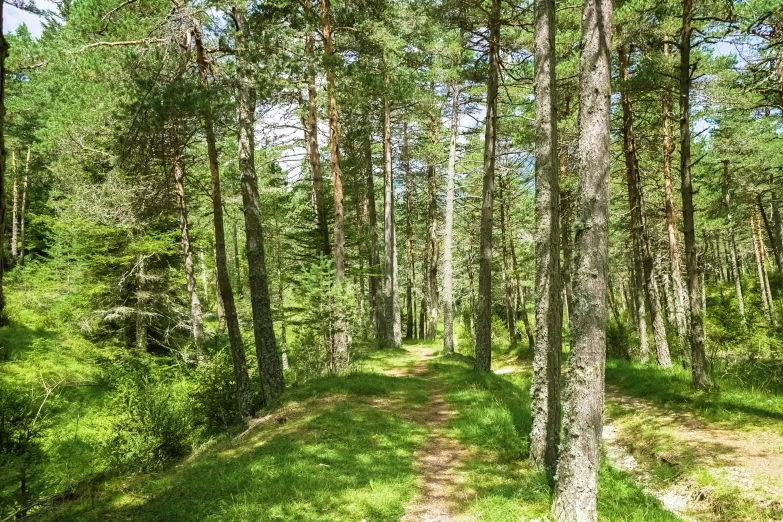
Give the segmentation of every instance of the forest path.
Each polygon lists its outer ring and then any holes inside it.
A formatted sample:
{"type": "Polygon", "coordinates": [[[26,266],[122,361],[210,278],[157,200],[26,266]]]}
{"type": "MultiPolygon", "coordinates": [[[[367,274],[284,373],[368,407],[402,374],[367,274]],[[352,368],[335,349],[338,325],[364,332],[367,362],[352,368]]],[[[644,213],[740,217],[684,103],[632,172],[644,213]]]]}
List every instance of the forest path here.
{"type": "Polygon", "coordinates": [[[615,387],[608,385],[606,389],[607,411],[603,433],[604,445],[607,457],[614,466],[630,474],[651,494],[660,499],[666,509],[686,520],[730,520],[742,514],[745,520],[778,520],[783,506],[783,436],[772,431],[755,429],[748,431],[727,429],[701,420],[689,412],[675,412],[667,411],[643,399],[628,397],[615,387]],[[734,510],[735,515],[727,515],[726,510],[734,510]]]}
{"type": "Polygon", "coordinates": [[[405,346],[406,350],[418,352],[419,358],[412,367],[391,369],[383,373],[397,377],[422,377],[430,384],[429,403],[425,410],[408,413],[416,421],[426,426],[430,438],[424,448],[415,453],[419,492],[407,506],[401,522],[449,522],[463,520],[456,515],[458,510],[460,489],[464,476],[457,470],[467,450],[458,442],[442,433],[447,423],[457,412],[449,408],[444,398],[445,391],[442,385],[433,379],[427,366],[427,362],[436,357],[434,349],[423,345],[405,346]]]}

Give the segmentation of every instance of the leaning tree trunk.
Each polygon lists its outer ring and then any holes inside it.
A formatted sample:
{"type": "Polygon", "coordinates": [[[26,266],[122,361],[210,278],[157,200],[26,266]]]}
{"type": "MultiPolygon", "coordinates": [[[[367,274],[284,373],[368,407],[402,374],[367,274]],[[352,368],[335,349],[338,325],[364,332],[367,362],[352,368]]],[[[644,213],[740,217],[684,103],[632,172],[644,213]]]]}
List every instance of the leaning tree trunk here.
{"type": "Polygon", "coordinates": [[[184,181],[184,169],[181,156],[178,150],[175,154],[173,167],[176,199],[179,212],[179,218],[181,237],[181,246],[183,254],[187,288],[190,300],[191,329],[196,350],[198,356],[202,356],[204,349],[204,334],[202,313],[194,269],[194,261],[189,226],[184,181]]]}
{"type": "MultiPolygon", "coordinates": [[[[671,121],[672,103],[671,96],[667,90],[663,96],[662,109],[663,131],[663,169],[664,177],[665,211],[668,239],[671,277],[676,295],[675,304],[675,312],[678,335],[683,355],[688,352],[688,323],[686,318],[687,298],[682,276],[679,241],[677,235],[675,214],[673,200],[672,163],[672,157],[675,147],[672,137],[671,121]]],[[[670,51],[669,43],[664,43],[664,54],[669,57],[670,51]]]]}
{"type": "Polygon", "coordinates": [[[761,232],[758,213],[751,209],[751,230],[753,238],[754,250],[757,266],[759,276],[760,286],[764,308],[768,315],[769,320],[772,325],[776,325],[774,306],[765,262],[766,258],[765,252],[765,248],[761,232]]]}
{"type": "Polygon", "coordinates": [[[530,460],[534,468],[546,470],[550,477],[554,474],[560,437],[560,361],[562,350],[562,301],[559,238],[559,175],[557,137],[556,102],[555,0],[535,0],[535,45],[534,76],[536,112],[535,183],[536,256],[535,293],[536,297],[535,320],[536,329],[531,392],[531,408],[533,419],[531,434],[530,460]]]}
{"type": "Polygon", "coordinates": [[[307,153],[310,169],[314,208],[316,216],[316,225],[318,238],[317,253],[327,256],[331,254],[327,219],[324,200],[324,191],[318,137],[317,98],[314,50],[315,38],[309,20],[311,13],[311,0],[304,0],[305,15],[308,19],[307,32],[305,36],[305,51],[307,63],[308,109],[306,121],[306,129],[307,153]]]}
{"type": "Polygon", "coordinates": [[[741,277],[739,271],[736,251],[735,236],[732,208],[730,182],[731,182],[728,168],[729,160],[723,160],[724,170],[722,185],[722,192],[725,209],[725,222],[727,231],[729,247],[731,271],[735,284],[738,307],[743,324],[746,324],[746,318],[743,293],[741,277]]]}
{"type": "Polygon", "coordinates": [[[235,49],[237,85],[238,148],[240,179],[245,222],[246,246],[254,337],[264,406],[269,405],[271,401],[283,392],[285,384],[273,326],[270,297],[266,270],[264,241],[260,200],[254,157],[255,95],[250,68],[246,55],[248,30],[245,19],[245,12],[241,9],[233,8],[232,16],[236,24],[235,49]]]}
{"type": "MultiPolygon", "coordinates": [[[[326,73],[328,101],[330,156],[335,210],[334,239],[335,282],[338,286],[342,286],[345,273],[345,251],[342,173],[340,165],[338,111],[336,103],[335,74],[331,61],[334,54],[334,48],[331,21],[331,5],[330,0],[321,0],[323,30],[324,56],[327,64],[326,73]]],[[[338,303],[334,310],[331,367],[332,371],[341,371],[347,368],[349,360],[347,341],[347,323],[342,305],[338,303]]]]}
{"type": "MultiPolygon", "coordinates": [[[[651,316],[658,363],[662,368],[671,368],[671,361],[659,296],[653,268],[653,262],[643,205],[644,200],[640,177],[634,129],[632,102],[627,84],[630,77],[630,71],[625,45],[618,48],[619,66],[623,77],[624,85],[621,91],[621,103],[623,115],[623,146],[626,169],[632,232],[635,253],[637,280],[641,269],[644,294],[651,316]]],[[[646,332],[640,331],[641,342],[640,357],[641,362],[646,363],[649,357],[646,339],[646,332]]]]}
{"type": "Polygon", "coordinates": [[[610,186],[611,56],[612,10],[611,0],[585,0],[582,5],[582,29],[580,71],[579,132],[579,180],[575,218],[573,293],[574,307],[571,317],[571,347],[563,408],[563,436],[558,463],[552,513],[557,522],[591,522],[597,519],[597,497],[601,439],[603,423],[603,406],[607,308],[606,301],[608,258],[608,223],[610,186]]]}
{"type": "Polygon", "coordinates": [[[450,127],[450,139],[447,175],[447,185],[444,229],[443,282],[444,338],[444,352],[448,354],[454,353],[454,338],[453,323],[454,319],[453,302],[453,263],[452,258],[453,236],[455,179],[457,152],[457,140],[459,132],[459,109],[460,87],[459,83],[455,82],[452,88],[452,101],[450,127]]]}
{"type": "Polygon", "coordinates": [[[690,89],[692,81],[692,72],[690,59],[693,9],[692,0],[683,0],[681,40],[680,47],[680,147],[681,193],[683,204],[682,210],[686,257],[686,271],[688,295],[690,306],[690,330],[692,385],[697,389],[704,389],[710,386],[706,371],[706,363],[704,322],[694,221],[693,188],[691,169],[690,89]]]}
{"type": "Polygon", "coordinates": [[[415,338],[413,306],[414,266],[412,217],[413,209],[412,178],[408,140],[408,130],[407,123],[404,123],[404,129],[403,144],[405,161],[405,179],[406,225],[406,259],[407,263],[406,276],[406,309],[407,313],[406,322],[406,339],[411,339],[415,338]]]}
{"type": "Polygon", "coordinates": [[[385,323],[386,329],[384,339],[386,345],[394,348],[401,346],[401,325],[398,284],[396,240],[394,210],[394,193],[392,169],[391,128],[390,80],[388,69],[384,73],[384,82],[383,111],[384,115],[383,134],[384,164],[384,224],[385,258],[385,323]]]}
{"type": "Polygon", "coordinates": [[[29,173],[29,168],[31,152],[29,146],[28,148],[23,183],[22,196],[19,221],[20,221],[20,238],[19,261],[19,265],[24,265],[25,260],[26,242],[26,231],[25,220],[27,200],[28,181],[29,173]]]}
{"type": "Polygon", "coordinates": [[[479,283],[477,313],[475,359],[474,367],[478,371],[489,371],[491,367],[492,283],[493,200],[495,167],[495,148],[497,121],[497,101],[500,59],[499,52],[501,0],[492,0],[492,6],[488,23],[489,27],[489,68],[487,86],[487,102],[483,173],[482,203],[480,235],[479,283]]]}
{"type": "Polygon", "coordinates": [[[197,31],[194,38],[201,84],[204,89],[205,100],[202,106],[202,112],[211,178],[213,217],[215,241],[214,249],[217,291],[218,289],[218,317],[223,316],[228,331],[239,412],[243,418],[250,418],[254,412],[244,347],[233,292],[231,288],[227,262],[223,213],[217,148],[211,109],[208,99],[208,88],[207,63],[200,32],[197,31]]]}

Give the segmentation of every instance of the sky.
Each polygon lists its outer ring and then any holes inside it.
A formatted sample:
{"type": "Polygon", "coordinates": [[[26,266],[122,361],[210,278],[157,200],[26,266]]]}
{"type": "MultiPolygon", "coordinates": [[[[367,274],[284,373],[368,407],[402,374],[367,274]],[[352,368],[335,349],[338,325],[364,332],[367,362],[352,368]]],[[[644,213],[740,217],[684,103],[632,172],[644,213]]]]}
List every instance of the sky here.
{"type": "MultiPolygon", "coordinates": [[[[2,8],[3,10],[3,33],[14,33],[19,25],[26,24],[32,35],[35,38],[39,37],[43,29],[42,24],[43,19],[38,16],[8,5],[4,3],[2,8]]],[[[48,0],[39,0],[34,3],[39,9],[54,9],[54,3],[48,0]]]]}

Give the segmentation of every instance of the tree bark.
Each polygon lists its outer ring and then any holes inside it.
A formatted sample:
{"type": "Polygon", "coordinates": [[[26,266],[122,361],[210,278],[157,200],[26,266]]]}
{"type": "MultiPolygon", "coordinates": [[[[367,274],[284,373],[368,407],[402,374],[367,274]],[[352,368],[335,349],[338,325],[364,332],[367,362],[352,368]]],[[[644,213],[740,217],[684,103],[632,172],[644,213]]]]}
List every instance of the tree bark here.
{"type": "Polygon", "coordinates": [[[206,91],[208,87],[207,64],[200,33],[197,31],[194,39],[197,52],[197,62],[205,97],[202,108],[211,178],[213,217],[215,241],[214,250],[215,259],[216,281],[219,297],[218,314],[220,318],[222,310],[229,337],[239,412],[243,418],[250,418],[254,413],[245,353],[232,289],[231,289],[227,263],[223,211],[220,183],[218,156],[211,109],[206,91]]]}
{"type": "Polygon", "coordinates": [[[16,263],[18,256],[18,181],[15,148],[12,152],[12,168],[13,172],[12,187],[12,223],[11,246],[11,254],[12,262],[16,263]]]}
{"type": "Polygon", "coordinates": [[[610,160],[610,125],[612,5],[610,0],[585,0],[582,6],[582,28],[580,70],[579,133],[579,179],[575,217],[573,292],[574,306],[570,319],[572,340],[563,405],[563,436],[558,463],[552,512],[557,522],[593,522],[598,518],[596,509],[602,428],[607,309],[606,302],[608,255],[608,232],[610,160]]]}
{"type": "Polygon", "coordinates": [[[407,263],[406,276],[406,309],[407,313],[406,322],[406,339],[413,339],[416,333],[414,329],[413,302],[414,270],[413,237],[412,217],[413,209],[412,176],[408,138],[408,126],[406,121],[403,128],[403,150],[405,169],[405,175],[406,229],[406,259],[407,263]]]}
{"type": "MultiPolygon", "coordinates": [[[[439,260],[439,247],[437,235],[438,215],[437,175],[435,161],[431,158],[427,169],[428,191],[428,221],[427,252],[427,265],[425,269],[427,273],[425,290],[427,294],[426,325],[426,339],[435,340],[438,320],[438,290],[437,275],[439,260]]],[[[431,113],[429,134],[431,147],[437,147],[439,122],[436,114],[431,113]]]]}
{"type": "Polygon", "coordinates": [[[459,112],[461,87],[459,83],[455,82],[452,88],[452,101],[450,125],[450,138],[447,174],[447,185],[444,230],[443,280],[444,352],[448,354],[454,353],[454,339],[453,322],[454,318],[453,301],[453,259],[452,255],[453,241],[454,204],[455,179],[457,154],[457,140],[459,133],[459,112]]]}
{"type": "Polygon", "coordinates": [[[401,346],[401,323],[398,286],[397,257],[394,209],[394,194],[392,164],[391,137],[391,118],[390,83],[389,72],[385,69],[384,76],[383,115],[384,119],[383,132],[384,166],[384,230],[385,252],[385,321],[386,329],[384,339],[385,345],[396,348],[401,346]]]}
{"type": "Polygon", "coordinates": [[[370,273],[369,278],[369,296],[373,326],[377,338],[383,338],[385,330],[385,308],[379,301],[381,278],[381,269],[378,245],[377,218],[372,160],[372,150],[371,137],[368,133],[364,143],[366,176],[366,187],[368,207],[368,220],[369,250],[368,260],[370,273]]]}
{"type": "Polygon", "coordinates": [[[706,356],[704,344],[704,323],[694,222],[693,188],[691,170],[690,90],[692,81],[690,60],[693,10],[692,0],[683,0],[680,52],[680,146],[681,194],[683,202],[683,223],[686,257],[686,273],[690,311],[690,330],[692,385],[697,389],[704,389],[710,386],[706,371],[706,356]]]}
{"type": "Polygon", "coordinates": [[[311,0],[304,0],[305,16],[308,20],[307,31],[305,37],[305,51],[307,63],[308,109],[306,124],[306,131],[307,151],[310,170],[318,239],[317,248],[317,253],[327,256],[331,255],[331,249],[325,205],[321,161],[318,140],[318,127],[316,77],[314,54],[315,39],[309,20],[311,13],[311,0]]]}
{"type": "MultiPolygon", "coordinates": [[[[654,266],[644,210],[644,201],[639,170],[635,136],[632,102],[627,83],[630,78],[629,61],[625,46],[621,45],[618,50],[619,65],[623,79],[624,85],[621,91],[621,103],[623,115],[623,145],[628,187],[632,234],[634,245],[637,276],[642,272],[643,289],[647,305],[650,311],[657,356],[660,367],[671,368],[671,359],[654,271],[654,266]]],[[[640,359],[645,364],[649,357],[645,335],[640,332],[641,342],[640,359]]]]}
{"type": "Polygon", "coordinates": [[[187,288],[190,300],[191,330],[196,350],[198,356],[203,355],[204,343],[204,334],[202,313],[194,269],[194,264],[192,247],[189,228],[188,215],[184,183],[184,169],[180,153],[176,151],[174,159],[173,166],[176,199],[179,212],[179,217],[181,237],[181,246],[183,254],[187,288]]]}
{"type": "Polygon", "coordinates": [[[0,326],[5,325],[6,321],[5,311],[6,301],[4,289],[4,264],[2,261],[4,258],[6,217],[5,182],[7,162],[7,152],[5,146],[5,135],[4,126],[6,113],[5,98],[5,83],[6,73],[5,61],[8,55],[9,49],[8,43],[4,36],[3,25],[3,5],[0,1],[0,326]]]}
{"type": "MultiPolygon", "coordinates": [[[[342,286],[345,273],[345,248],[342,173],[340,165],[338,112],[336,101],[335,73],[331,61],[334,54],[334,49],[331,20],[331,5],[330,0],[321,0],[324,50],[324,55],[327,65],[326,70],[329,128],[330,153],[335,211],[334,238],[335,282],[338,287],[342,286]]],[[[347,341],[347,324],[344,311],[339,303],[334,309],[331,364],[332,371],[342,371],[347,368],[349,360],[347,341]]]]}
{"type": "Polygon", "coordinates": [[[479,284],[478,296],[475,357],[474,369],[478,371],[491,371],[492,313],[492,246],[493,224],[493,203],[495,164],[495,148],[497,121],[497,101],[500,59],[499,53],[501,0],[493,0],[488,22],[489,32],[489,68],[487,86],[487,102],[484,147],[482,202],[480,233],[479,284]]]}
{"type": "Polygon", "coordinates": [[[239,252],[237,223],[234,220],[233,225],[233,238],[234,260],[235,276],[236,286],[236,290],[237,294],[242,295],[242,278],[240,257],[239,252]]]}
{"type": "Polygon", "coordinates": [[[509,195],[508,178],[508,174],[503,175],[503,168],[499,177],[500,216],[502,251],[502,273],[505,291],[506,309],[506,319],[509,335],[511,348],[516,348],[518,336],[516,326],[516,303],[515,286],[511,269],[510,255],[508,244],[508,235],[511,228],[510,209],[510,205],[507,199],[509,195]]]}
{"type": "Polygon", "coordinates": [[[18,253],[19,257],[19,264],[23,266],[25,261],[26,241],[26,231],[25,220],[27,201],[28,182],[31,151],[28,145],[27,157],[25,167],[25,172],[23,181],[22,198],[20,210],[19,225],[20,223],[20,248],[18,253]]]}
{"type": "Polygon", "coordinates": [[[545,470],[550,477],[554,476],[560,440],[560,376],[562,345],[562,289],[559,240],[559,175],[556,102],[555,0],[535,0],[534,7],[535,28],[534,69],[535,101],[535,218],[536,224],[535,243],[536,267],[535,274],[536,296],[535,323],[536,327],[531,398],[532,423],[530,457],[531,464],[536,469],[545,470]]]}
{"type": "Polygon", "coordinates": [[[751,210],[751,228],[754,245],[754,250],[759,277],[763,306],[768,315],[769,320],[772,325],[776,325],[774,306],[765,262],[766,258],[765,252],[765,248],[761,232],[761,227],[759,220],[758,212],[751,210]]]}
{"type": "Polygon", "coordinates": [[[146,305],[148,296],[147,284],[146,260],[143,254],[138,254],[136,270],[137,268],[136,280],[137,284],[136,291],[136,329],[135,334],[136,348],[141,351],[146,351],[148,344],[148,334],[146,305]]]}
{"type": "MultiPolygon", "coordinates": [[[[688,335],[688,323],[686,317],[686,311],[688,307],[686,294],[682,276],[679,241],[677,235],[675,214],[673,200],[672,163],[672,155],[675,149],[675,145],[672,138],[671,120],[672,102],[670,92],[666,90],[663,97],[662,108],[663,132],[663,170],[664,176],[665,210],[669,250],[670,272],[676,297],[675,302],[675,313],[678,335],[683,353],[687,353],[689,344],[688,335]]],[[[664,43],[664,56],[670,56],[670,43],[664,43]]]]}
{"type": "MultiPolygon", "coordinates": [[[[774,249],[775,259],[778,270],[779,273],[783,274],[783,221],[781,218],[780,209],[780,205],[777,188],[771,183],[772,188],[771,192],[772,196],[771,207],[771,212],[773,232],[773,241],[776,248],[774,249]]],[[[771,181],[775,181],[774,180],[771,175],[771,181]]]]}
{"type": "Polygon", "coordinates": [[[249,277],[249,284],[255,344],[264,407],[268,405],[283,392],[285,384],[273,326],[270,296],[266,269],[264,240],[258,183],[254,158],[254,141],[256,97],[249,65],[246,58],[248,30],[243,9],[232,8],[232,17],[236,25],[235,50],[237,84],[238,152],[240,179],[245,223],[246,249],[249,277]]]}
{"type": "Polygon", "coordinates": [[[738,265],[736,249],[731,197],[730,178],[728,167],[729,161],[724,159],[723,163],[724,167],[722,183],[722,190],[723,200],[725,207],[725,221],[727,231],[731,270],[735,285],[738,307],[742,320],[743,324],[746,324],[746,318],[741,278],[738,265]]]}

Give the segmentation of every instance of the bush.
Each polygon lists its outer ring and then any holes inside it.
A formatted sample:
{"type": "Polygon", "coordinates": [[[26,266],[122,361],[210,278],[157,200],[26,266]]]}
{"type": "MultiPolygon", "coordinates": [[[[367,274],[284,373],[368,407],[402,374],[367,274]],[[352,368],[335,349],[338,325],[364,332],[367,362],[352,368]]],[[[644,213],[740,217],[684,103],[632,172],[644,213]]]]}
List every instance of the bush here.
{"type": "Polygon", "coordinates": [[[190,401],[195,407],[195,422],[199,425],[204,436],[212,436],[220,433],[241,420],[237,406],[236,393],[232,361],[227,348],[218,351],[214,354],[205,356],[194,370],[191,377],[193,382],[190,392],[190,401]]]}
{"type": "Polygon", "coordinates": [[[198,432],[189,402],[188,384],[184,381],[166,378],[165,372],[155,367],[153,363],[139,354],[125,358],[116,365],[111,378],[116,390],[110,400],[108,411],[117,412],[110,422],[110,432],[105,438],[104,443],[113,466],[118,469],[132,469],[145,472],[160,470],[173,461],[186,455],[198,440],[198,432]]]}

